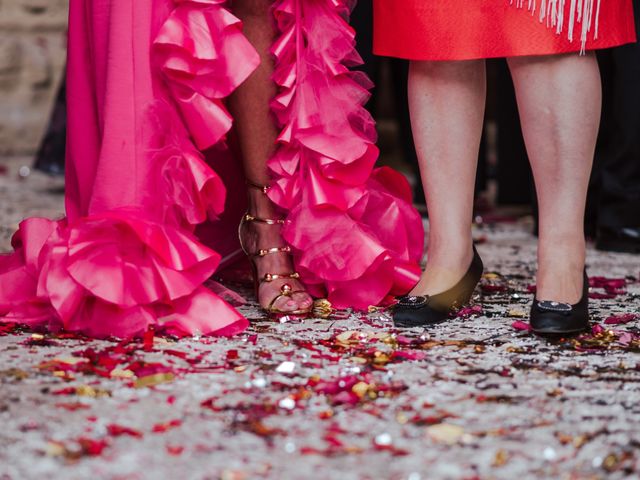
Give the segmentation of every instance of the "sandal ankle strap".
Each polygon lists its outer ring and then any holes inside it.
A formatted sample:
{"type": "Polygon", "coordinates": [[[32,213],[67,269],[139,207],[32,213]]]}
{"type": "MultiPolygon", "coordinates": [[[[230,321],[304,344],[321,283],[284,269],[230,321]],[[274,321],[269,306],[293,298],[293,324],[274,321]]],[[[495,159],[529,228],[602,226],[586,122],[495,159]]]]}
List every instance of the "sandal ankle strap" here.
{"type": "Polygon", "coordinates": [[[249,222],[254,222],[263,223],[269,225],[284,225],[288,221],[285,219],[275,219],[263,218],[252,215],[248,213],[244,215],[244,221],[249,222]]]}
{"type": "Polygon", "coordinates": [[[246,180],[246,182],[247,186],[260,190],[266,195],[271,187],[270,185],[263,185],[256,183],[253,182],[249,180],[246,180]]]}
{"type": "Polygon", "coordinates": [[[260,249],[256,252],[250,255],[253,257],[260,257],[258,258],[264,257],[270,254],[285,253],[289,254],[290,252],[291,254],[291,247],[287,246],[283,246],[285,247],[275,247],[267,249],[260,249]]]}

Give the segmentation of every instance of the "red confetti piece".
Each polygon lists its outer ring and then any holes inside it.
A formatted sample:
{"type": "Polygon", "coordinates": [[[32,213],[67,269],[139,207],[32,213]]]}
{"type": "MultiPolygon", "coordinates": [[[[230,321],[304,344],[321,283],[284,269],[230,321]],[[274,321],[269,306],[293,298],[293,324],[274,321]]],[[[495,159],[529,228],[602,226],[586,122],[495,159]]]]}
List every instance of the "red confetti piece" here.
{"type": "Polygon", "coordinates": [[[5,336],[17,333],[20,329],[19,325],[15,323],[7,322],[9,323],[0,323],[0,336],[5,336]]]}
{"type": "Polygon", "coordinates": [[[589,279],[589,286],[593,288],[600,288],[617,290],[626,288],[627,283],[626,279],[622,278],[591,277],[589,279]]]}
{"type": "Polygon", "coordinates": [[[154,333],[153,329],[148,329],[145,333],[143,337],[143,350],[147,352],[153,351],[155,333],[154,333]]]}
{"type": "Polygon", "coordinates": [[[144,435],[138,431],[128,427],[116,424],[109,424],[107,427],[108,434],[115,437],[122,436],[129,436],[137,438],[140,438],[144,435]]]}
{"type": "Polygon", "coordinates": [[[76,387],[67,387],[65,388],[59,389],[51,392],[52,395],[74,395],[78,392],[76,387]]]}
{"type": "Polygon", "coordinates": [[[516,321],[512,323],[512,327],[517,330],[524,331],[531,331],[532,329],[531,325],[529,323],[521,321],[516,321]]]}
{"type": "Polygon", "coordinates": [[[594,299],[601,299],[599,300],[606,299],[612,299],[616,298],[617,294],[609,293],[594,292],[590,292],[589,294],[589,298],[594,299]]]}
{"type": "Polygon", "coordinates": [[[392,445],[383,445],[377,444],[374,440],[373,445],[375,450],[379,451],[383,451],[390,452],[394,456],[406,456],[410,454],[409,450],[399,448],[392,445]]]}
{"type": "Polygon", "coordinates": [[[466,318],[468,317],[482,315],[483,311],[482,306],[480,305],[474,305],[469,307],[465,307],[459,310],[456,315],[457,317],[466,318]]]}
{"type": "Polygon", "coordinates": [[[126,366],[126,369],[134,372],[137,377],[140,378],[158,374],[171,373],[176,373],[175,369],[171,367],[161,363],[157,362],[150,363],[142,361],[136,361],[126,366]]]}
{"type": "Polygon", "coordinates": [[[176,350],[166,349],[161,351],[163,352],[161,353],[168,355],[176,357],[183,359],[187,358],[189,354],[185,352],[176,350]]]}
{"type": "Polygon", "coordinates": [[[621,345],[624,346],[628,346],[632,344],[634,342],[638,340],[640,340],[640,337],[639,337],[635,335],[630,332],[624,332],[619,335],[617,342],[621,345]]]}
{"type": "Polygon", "coordinates": [[[88,409],[91,407],[90,406],[84,403],[76,402],[69,402],[67,403],[58,403],[54,405],[57,406],[55,407],[64,409],[68,411],[76,411],[81,410],[88,409]]]}
{"type": "Polygon", "coordinates": [[[492,294],[500,293],[505,292],[508,290],[507,286],[503,285],[493,284],[481,284],[480,286],[483,293],[491,295],[492,294]]]}
{"type": "Polygon", "coordinates": [[[403,350],[398,350],[393,352],[392,359],[398,358],[406,360],[418,361],[423,360],[427,358],[427,354],[423,351],[403,350]]]}
{"type": "Polygon", "coordinates": [[[178,445],[167,445],[166,448],[167,453],[174,456],[178,456],[182,454],[184,452],[185,448],[184,446],[178,445]]]}
{"type": "Polygon", "coordinates": [[[613,315],[607,318],[604,323],[608,325],[613,325],[626,324],[636,320],[640,317],[635,314],[624,314],[620,315],[613,315]]]}
{"type": "Polygon", "coordinates": [[[178,427],[182,425],[182,421],[178,419],[176,419],[168,422],[155,424],[151,430],[155,433],[163,433],[174,428],[178,427]]]}
{"type": "Polygon", "coordinates": [[[108,445],[107,440],[96,440],[84,437],[81,437],[76,440],[81,447],[84,454],[90,456],[96,456],[101,455],[103,451],[108,445]]]}

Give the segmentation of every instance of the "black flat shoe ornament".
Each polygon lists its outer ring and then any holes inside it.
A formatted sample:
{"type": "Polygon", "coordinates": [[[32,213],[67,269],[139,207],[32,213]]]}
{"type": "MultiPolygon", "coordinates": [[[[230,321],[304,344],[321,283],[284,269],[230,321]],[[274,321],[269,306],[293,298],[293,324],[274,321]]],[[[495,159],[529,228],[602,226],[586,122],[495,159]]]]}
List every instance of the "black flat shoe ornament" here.
{"type": "Polygon", "coordinates": [[[579,302],[573,305],[566,303],[551,301],[541,301],[534,299],[531,309],[530,318],[530,322],[533,332],[542,335],[574,335],[590,329],[589,316],[588,294],[589,282],[588,277],[585,271],[583,282],[583,292],[582,297],[579,302]]]}

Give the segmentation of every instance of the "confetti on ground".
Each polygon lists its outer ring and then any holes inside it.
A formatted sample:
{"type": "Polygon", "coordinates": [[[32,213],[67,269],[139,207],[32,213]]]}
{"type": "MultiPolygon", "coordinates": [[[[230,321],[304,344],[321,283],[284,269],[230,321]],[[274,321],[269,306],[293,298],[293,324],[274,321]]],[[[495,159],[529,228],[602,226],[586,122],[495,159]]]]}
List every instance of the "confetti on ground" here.
{"type": "MultiPolygon", "coordinates": [[[[138,341],[117,343],[25,332],[15,325],[0,325],[0,479],[50,478],[177,478],[246,480],[258,478],[393,479],[637,478],[640,467],[640,269],[638,257],[588,252],[594,330],[573,339],[539,339],[529,332],[527,314],[534,287],[535,242],[525,221],[479,226],[474,234],[483,240],[478,248],[488,268],[473,304],[458,317],[436,328],[395,331],[384,310],[372,309],[366,313],[332,311],[329,305],[319,303],[316,310],[326,318],[281,323],[266,321],[251,302],[240,308],[253,322],[249,331],[233,339],[197,338],[180,340],[154,337],[152,332],[138,341]]],[[[59,197],[36,189],[38,204],[60,205],[59,197]]],[[[0,214],[6,232],[17,213],[9,220],[0,214]]],[[[10,187],[0,179],[0,190],[10,187]]]]}

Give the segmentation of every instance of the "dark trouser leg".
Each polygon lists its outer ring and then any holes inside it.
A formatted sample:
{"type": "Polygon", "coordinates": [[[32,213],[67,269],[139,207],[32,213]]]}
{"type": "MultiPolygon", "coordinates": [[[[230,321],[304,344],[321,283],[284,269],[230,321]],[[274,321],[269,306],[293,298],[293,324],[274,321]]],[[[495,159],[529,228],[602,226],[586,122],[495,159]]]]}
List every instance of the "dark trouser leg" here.
{"type": "Polygon", "coordinates": [[[609,52],[611,65],[610,78],[605,80],[612,85],[609,91],[608,105],[603,123],[605,129],[603,133],[610,138],[603,138],[604,148],[598,152],[598,158],[600,182],[600,191],[598,209],[598,227],[611,228],[640,227],[640,43],[620,47],[609,52]]]}
{"type": "Polygon", "coordinates": [[[58,92],[47,130],[37,153],[34,167],[39,170],[52,174],[60,175],[64,174],[65,157],[66,147],[66,82],[64,78],[58,92]]]}
{"type": "Polygon", "coordinates": [[[534,198],[531,186],[533,184],[531,171],[521,129],[513,84],[505,61],[499,60],[492,63],[495,75],[496,103],[495,117],[498,126],[497,141],[497,170],[496,174],[498,185],[497,204],[530,204],[534,198]]]}

